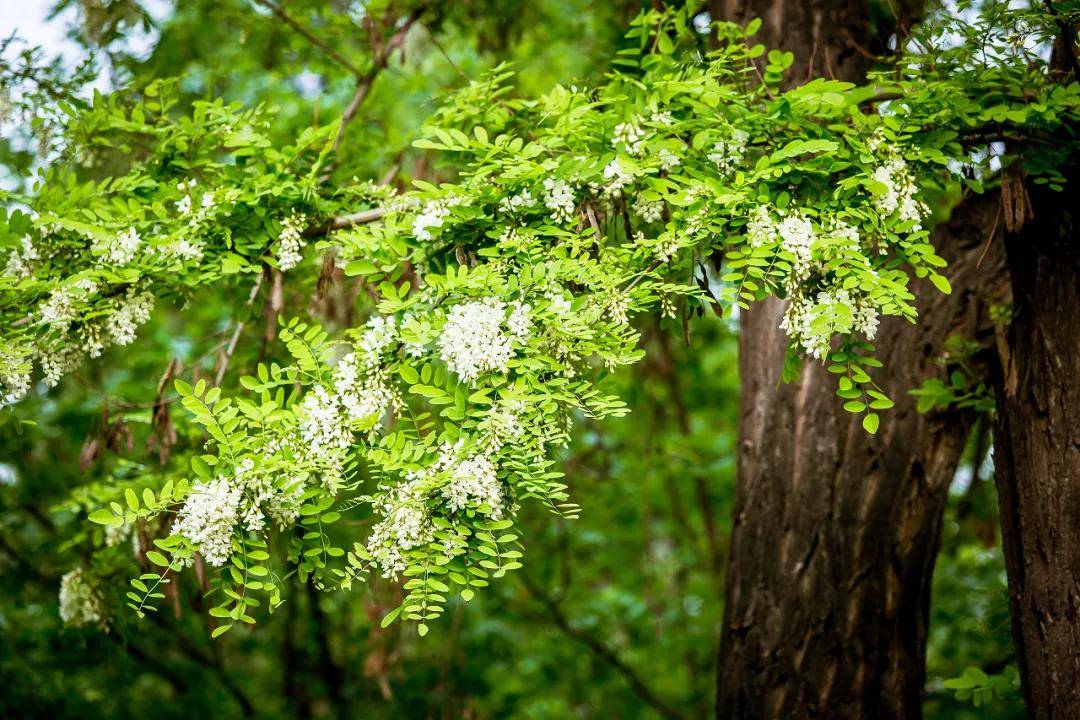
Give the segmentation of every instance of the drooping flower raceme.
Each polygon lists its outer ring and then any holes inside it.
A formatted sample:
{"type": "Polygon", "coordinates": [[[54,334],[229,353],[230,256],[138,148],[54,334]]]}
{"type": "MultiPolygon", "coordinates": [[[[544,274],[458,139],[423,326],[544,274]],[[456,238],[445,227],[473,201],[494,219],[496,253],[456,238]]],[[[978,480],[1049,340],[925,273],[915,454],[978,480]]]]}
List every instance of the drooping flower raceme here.
{"type": "Polygon", "coordinates": [[[111,263],[119,265],[125,265],[131,262],[135,257],[141,244],[141,237],[135,228],[129,228],[115,237],[108,246],[106,254],[106,260],[111,263]]]}
{"type": "MultiPolygon", "coordinates": [[[[528,330],[520,316],[509,331],[504,327],[507,323],[507,305],[494,297],[455,305],[449,312],[438,342],[441,357],[447,366],[467,382],[473,382],[479,375],[493,371],[506,372],[508,363],[513,355],[513,343],[527,338],[528,330]]],[[[525,306],[515,307],[515,312],[520,313],[525,306]]]]}
{"type": "Polygon", "coordinates": [[[102,601],[96,587],[87,574],[80,567],[62,575],[59,593],[59,614],[63,623],[76,626],[102,623],[104,619],[102,601]]]}
{"type": "Polygon", "coordinates": [[[172,529],[173,533],[185,537],[198,549],[209,564],[220,567],[227,561],[232,551],[232,533],[239,520],[238,514],[241,495],[240,489],[233,487],[226,478],[218,478],[211,481],[196,484],[178,514],[172,529]]]}
{"type": "Polygon", "coordinates": [[[306,222],[306,215],[294,213],[282,222],[282,227],[278,240],[279,245],[278,254],[278,261],[280,269],[284,271],[292,269],[299,263],[302,257],[302,251],[305,244],[303,233],[306,222]]]}

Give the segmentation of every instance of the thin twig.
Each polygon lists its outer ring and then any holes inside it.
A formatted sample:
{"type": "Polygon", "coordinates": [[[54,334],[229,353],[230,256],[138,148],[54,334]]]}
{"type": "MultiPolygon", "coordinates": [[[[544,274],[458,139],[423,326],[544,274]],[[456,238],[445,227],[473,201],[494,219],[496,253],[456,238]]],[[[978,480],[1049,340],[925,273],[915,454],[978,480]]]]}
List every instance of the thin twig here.
{"type": "Polygon", "coordinates": [[[563,633],[587,647],[590,651],[613,667],[624,679],[638,697],[664,717],[675,720],[684,717],[655,695],[635,671],[619,658],[617,654],[589,632],[571,625],[566,615],[558,604],[534,585],[524,576],[520,576],[524,587],[545,609],[553,622],[563,633]]]}
{"type": "Polygon", "coordinates": [[[292,17],[281,7],[270,0],[255,0],[256,3],[268,9],[284,22],[306,38],[310,42],[338,64],[345,68],[355,77],[361,77],[364,73],[354,64],[320,39],[313,33],[292,17]]]}
{"type": "MultiPolygon", "coordinates": [[[[246,325],[246,321],[238,321],[233,333],[220,358],[218,367],[215,376],[215,386],[220,386],[228,369],[231,359],[236,349],[241,334],[246,325]]],[[[260,273],[258,278],[250,293],[245,305],[249,307],[253,302],[259,291],[262,285],[266,272],[260,273]]]]}

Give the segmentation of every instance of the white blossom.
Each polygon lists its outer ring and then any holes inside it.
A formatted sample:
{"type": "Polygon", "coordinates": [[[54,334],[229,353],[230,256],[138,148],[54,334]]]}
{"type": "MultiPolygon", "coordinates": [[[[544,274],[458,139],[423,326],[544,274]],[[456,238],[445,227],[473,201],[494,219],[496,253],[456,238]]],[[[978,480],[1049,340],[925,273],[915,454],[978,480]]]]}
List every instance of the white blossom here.
{"type": "Polygon", "coordinates": [[[154,303],[154,297],[148,292],[137,292],[135,288],[130,288],[124,298],[117,302],[115,309],[106,319],[106,328],[114,343],[122,346],[131,344],[135,340],[137,328],[149,319],[154,303]]]}
{"type": "Polygon", "coordinates": [[[532,196],[529,190],[525,189],[519,193],[502,199],[499,205],[500,212],[509,213],[516,213],[530,208],[534,206],[536,201],[532,196]]]}
{"type": "Polygon", "coordinates": [[[472,505],[479,506],[485,505],[491,509],[487,514],[493,519],[501,519],[503,511],[503,496],[502,489],[497,477],[495,464],[491,458],[483,454],[476,454],[457,463],[450,471],[450,481],[441,488],[441,493],[446,500],[448,508],[452,511],[459,511],[472,505]]]}
{"type": "Polygon", "coordinates": [[[751,247],[760,247],[774,241],[777,235],[776,225],[766,206],[758,206],[751,215],[747,227],[747,237],[751,247]]]}
{"type": "Polygon", "coordinates": [[[810,220],[798,212],[794,212],[786,217],[777,225],[776,230],[781,239],[781,249],[795,256],[795,261],[792,272],[795,279],[802,279],[809,275],[812,256],[812,250],[816,237],[814,228],[810,220]]]}
{"type": "Polygon", "coordinates": [[[81,355],[76,348],[69,345],[63,345],[58,347],[46,348],[39,351],[37,356],[41,367],[45,382],[48,387],[55,387],[59,382],[60,378],[76,369],[81,359],[81,355]]]}
{"type": "Polygon", "coordinates": [[[115,237],[108,246],[105,259],[110,263],[118,265],[126,265],[133,260],[141,244],[141,237],[135,228],[129,228],[115,237]]]}
{"type": "Polygon", "coordinates": [[[714,144],[713,150],[707,155],[708,159],[716,165],[719,170],[726,172],[731,170],[741,163],[745,156],[749,136],[745,131],[734,129],[729,138],[718,141],[714,144]]]}
{"type": "Polygon", "coordinates": [[[87,574],[80,567],[62,575],[59,592],[59,615],[64,623],[74,626],[80,626],[90,624],[100,624],[104,622],[103,606],[98,590],[87,574]]]}
{"type": "Polygon", "coordinates": [[[5,270],[5,274],[11,277],[22,278],[29,276],[31,269],[31,264],[39,258],[39,254],[31,236],[23,236],[20,242],[20,248],[12,250],[9,256],[5,270]]]}
{"type": "Polygon", "coordinates": [[[646,223],[660,222],[663,218],[664,203],[660,200],[646,200],[640,193],[635,200],[634,205],[634,213],[646,223]]]}
{"type": "Polygon", "coordinates": [[[306,224],[306,215],[294,213],[282,221],[282,228],[278,238],[278,263],[281,270],[286,271],[295,267],[302,258],[301,252],[306,244],[303,234],[306,224]]]}
{"type": "Polygon", "coordinates": [[[914,177],[903,158],[894,157],[875,169],[871,176],[874,181],[882,185],[883,189],[874,196],[874,208],[884,217],[890,217],[895,213],[901,222],[914,221],[913,231],[921,230],[921,221],[929,212],[927,206],[916,199],[917,190],[914,177]]]}
{"type": "Polygon", "coordinates": [[[424,205],[421,212],[413,220],[413,233],[417,240],[426,242],[433,239],[432,229],[442,227],[449,212],[446,202],[432,201],[424,205]]]}
{"type": "Polygon", "coordinates": [[[239,521],[238,512],[242,492],[223,477],[212,481],[197,483],[177,515],[172,531],[186,538],[198,549],[209,564],[220,567],[227,561],[232,551],[232,534],[239,521]]]}
{"type": "Polygon", "coordinates": [[[633,182],[634,178],[634,174],[621,163],[619,158],[615,158],[603,169],[603,176],[606,182],[603,192],[604,196],[616,198],[622,195],[622,189],[633,182]]]}
{"type": "Polygon", "coordinates": [[[674,119],[672,115],[665,111],[659,111],[653,113],[650,118],[653,123],[664,126],[669,126],[674,123],[674,119]]]}
{"type": "Polygon", "coordinates": [[[544,180],[544,186],[546,193],[544,200],[544,204],[551,212],[552,221],[557,224],[570,222],[573,218],[576,206],[573,186],[563,180],[549,177],[544,180]]]}
{"type": "Polygon", "coordinates": [[[680,165],[681,161],[679,156],[666,148],[662,148],[658,154],[658,160],[662,169],[669,172],[674,168],[680,165]]]}
{"type": "Polygon", "coordinates": [[[635,156],[641,152],[645,133],[634,120],[615,125],[612,144],[617,148],[621,145],[625,148],[628,153],[635,156]]]}
{"type": "Polygon", "coordinates": [[[317,457],[331,452],[348,448],[352,442],[352,434],[347,424],[343,422],[341,400],[337,395],[332,396],[325,387],[318,385],[306,394],[301,404],[302,419],[299,428],[300,435],[310,453],[317,457]]]}
{"type": "Polygon", "coordinates": [[[442,360],[465,381],[472,382],[483,373],[495,371],[506,372],[508,363],[513,355],[513,340],[523,341],[522,337],[504,329],[506,319],[506,304],[494,297],[455,305],[449,312],[445,324],[438,340],[438,346],[442,360]]]}
{"type": "Polygon", "coordinates": [[[529,315],[531,309],[530,305],[521,303],[520,301],[513,301],[510,306],[511,311],[507,321],[507,326],[511,335],[521,343],[527,342],[532,328],[532,322],[529,315]]]}
{"type": "Polygon", "coordinates": [[[382,568],[384,577],[395,578],[407,568],[405,556],[409,550],[432,541],[434,537],[434,527],[424,501],[419,479],[395,487],[388,491],[376,509],[384,516],[382,520],[374,526],[366,547],[376,565],[382,568]]]}

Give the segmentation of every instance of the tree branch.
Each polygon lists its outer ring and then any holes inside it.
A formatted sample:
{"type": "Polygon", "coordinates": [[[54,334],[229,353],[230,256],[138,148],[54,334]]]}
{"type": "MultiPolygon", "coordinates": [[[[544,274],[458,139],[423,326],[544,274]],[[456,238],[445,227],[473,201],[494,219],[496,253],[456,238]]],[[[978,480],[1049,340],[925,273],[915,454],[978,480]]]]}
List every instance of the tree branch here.
{"type": "Polygon", "coordinates": [[[645,684],[635,671],[619,658],[616,653],[587,631],[572,626],[560,606],[522,575],[520,577],[525,588],[546,610],[552,621],[564,634],[585,646],[595,655],[613,667],[624,679],[638,697],[665,718],[676,720],[684,717],[657,697],[653,691],[645,684]]]}
{"type": "Polygon", "coordinates": [[[319,38],[290,15],[281,7],[270,0],[255,0],[256,3],[268,9],[284,22],[298,32],[335,62],[345,68],[355,77],[360,77],[365,74],[358,67],[319,38]]]}

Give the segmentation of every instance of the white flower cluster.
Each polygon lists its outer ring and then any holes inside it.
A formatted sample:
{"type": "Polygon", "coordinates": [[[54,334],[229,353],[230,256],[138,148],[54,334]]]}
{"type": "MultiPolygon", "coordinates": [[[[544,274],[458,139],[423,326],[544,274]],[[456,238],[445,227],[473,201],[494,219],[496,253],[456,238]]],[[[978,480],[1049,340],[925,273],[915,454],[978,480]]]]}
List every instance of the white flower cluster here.
{"type": "Polygon", "coordinates": [[[576,207],[573,186],[562,180],[549,177],[544,180],[544,186],[546,193],[544,200],[544,204],[551,212],[552,221],[557,224],[568,223],[573,219],[576,207]]]}
{"type": "Polygon", "coordinates": [[[671,126],[674,122],[674,118],[669,112],[663,111],[656,111],[650,117],[650,121],[657,125],[666,126],[671,126]]]}
{"type": "Polygon", "coordinates": [[[75,626],[104,623],[103,605],[95,585],[80,567],[62,575],[59,592],[59,614],[63,623],[75,626]]]}
{"type": "Polygon", "coordinates": [[[5,270],[5,274],[11,277],[18,278],[23,278],[29,276],[31,271],[31,264],[35,261],[39,259],[39,253],[30,236],[24,236],[21,240],[21,247],[13,250],[9,256],[5,270]]]}
{"type": "Polygon", "coordinates": [[[426,203],[419,214],[415,216],[413,223],[413,234],[417,240],[427,242],[433,239],[432,229],[441,228],[449,212],[449,204],[444,200],[437,200],[426,203]]]}
{"type": "Polygon", "coordinates": [[[511,318],[508,323],[507,304],[493,297],[456,305],[448,312],[445,324],[438,340],[439,355],[449,368],[467,382],[472,382],[481,374],[494,371],[506,372],[508,363],[513,355],[513,343],[527,341],[531,323],[528,319],[529,306],[515,303],[511,309],[511,318]]]}
{"type": "Polygon", "coordinates": [[[767,207],[759,206],[751,213],[747,227],[746,233],[749,244],[754,248],[778,242],[781,250],[794,256],[793,268],[787,283],[789,292],[810,274],[812,263],[812,253],[817,237],[813,224],[807,217],[797,210],[789,213],[778,222],[771,215],[767,207]]]}
{"type": "Polygon", "coordinates": [[[216,566],[222,566],[231,555],[233,530],[239,521],[240,488],[234,488],[226,478],[220,478],[196,484],[179,512],[172,528],[173,532],[186,538],[195,545],[209,564],[216,566]]]}
{"type": "Polygon", "coordinates": [[[356,353],[349,353],[341,359],[334,373],[334,389],[349,420],[354,421],[369,420],[372,416],[381,417],[389,408],[398,406],[400,400],[385,376],[385,371],[379,366],[369,366],[361,367],[356,353]]]}
{"type": "Polygon", "coordinates": [[[137,230],[129,228],[113,238],[107,248],[105,257],[107,262],[118,265],[125,265],[131,262],[135,257],[141,244],[141,238],[137,230]]]}
{"type": "Polygon", "coordinates": [[[177,190],[184,193],[183,197],[175,203],[177,212],[184,216],[190,216],[189,223],[193,228],[208,216],[215,206],[215,199],[212,191],[204,192],[197,207],[194,202],[192,194],[198,182],[193,178],[177,183],[177,190]]]}
{"type": "Polygon", "coordinates": [[[457,463],[450,469],[450,481],[441,488],[442,496],[446,499],[448,508],[452,511],[459,511],[473,505],[480,507],[486,505],[490,510],[487,514],[494,520],[502,519],[503,509],[503,492],[497,476],[496,466],[491,458],[483,454],[476,454],[457,463]]]}
{"type": "Polygon", "coordinates": [[[792,274],[796,280],[805,279],[809,274],[811,263],[813,246],[817,236],[810,220],[796,210],[783,219],[777,226],[776,231],[781,239],[781,249],[793,255],[795,259],[792,274]]]}
{"type": "Polygon", "coordinates": [[[238,515],[245,528],[253,532],[258,532],[264,529],[267,515],[277,523],[279,529],[283,530],[295,521],[298,516],[304,490],[303,482],[296,478],[289,478],[283,489],[277,489],[268,473],[256,471],[254,459],[245,457],[236,467],[234,480],[235,486],[241,493],[238,515]]]}
{"type": "Polygon", "coordinates": [[[530,190],[526,189],[517,194],[504,198],[500,201],[499,208],[501,212],[508,213],[518,213],[522,211],[527,210],[535,205],[536,201],[532,196],[530,190]]]}
{"type": "Polygon", "coordinates": [[[673,234],[669,233],[664,233],[654,247],[658,261],[662,263],[666,263],[676,256],[680,248],[677,237],[673,234]]]}
{"type": "Polygon", "coordinates": [[[366,546],[375,564],[382,568],[384,578],[395,578],[407,568],[405,554],[411,549],[430,542],[434,539],[434,527],[424,499],[420,480],[414,480],[390,489],[376,508],[384,516],[382,520],[374,526],[366,546]]]}
{"type": "Polygon", "coordinates": [[[525,429],[521,419],[521,413],[526,405],[520,401],[501,401],[489,411],[481,421],[478,428],[481,436],[486,437],[486,445],[490,452],[498,452],[505,444],[517,441],[523,438],[525,434],[525,429]]]}
{"type": "Polygon", "coordinates": [[[623,188],[633,183],[634,179],[634,175],[632,171],[627,168],[621,163],[619,158],[615,158],[603,169],[603,174],[606,184],[603,189],[603,196],[609,198],[617,198],[621,196],[623,188]]]}
{"type": "Polygon", "coordinates": [[[31,378],[30,374],[31,364],[16,353],[0,352],[0,408],[21,400],[29,391],[31,384],[31,378]]]}
{"type": "Polygon", "coordinates": [[[680,157],[678,155],[666,148],[662,148],[657,155],[662,170],[669,172],[676,167],[680,165],[681,161],[680,157]]]}
{"type": "Polygon", "coordinates": [[[72,346],[62,346],[42,349],[37,355],[47,387],[55,387],[63,376],[72,372],[77,368],[81,358],[77,349],[72,346]]]}
{"type": "Polygon", "coordinates": [[[613,139],[612,144],[617,150],[621,144],[627,152],[632,155],[638,155],[642,150],[645,133],[634,120],[618,124],[614,129],[613,139]]]}
{"type": "Polygon", "coordinates": [[[871,340],[875,337],[878,325],[877,311],[869,301],[860,297],[853,297],[846,289],[835,287],[818,292],[816,296],[797,295],[792,298],[780,326],[806,352],[818,359],[825,357],[828,352],[832,336],[837,333],[844,334],[854,331],[862,332],[871,340]]]}
{"type": "Polygon", "coordinates": [[[635,215],[641,218],[644,222],[649,223],[658,222],[663,219],[664,204],[662,200],[648,200],[639,194],[635,200],[634,205],[634,211],[635,215]]]}
{"type": "Polygon", "coordinates": [[[743,161],[747,147],[749,136],[744,130],[734,129],[728,139],[717,141],[714,145],[713,150],[706,157],[715,164],[720,171],[727,172],[733,169],[743,161]]]}
{"type": "Polygon", "coordinates": [[[282,221],[282,228],[278,238],[278,263],[281,270],[286,271],[295,267],[302,258],[302,251],[306,244],[303,235],[307,220],[306,215],[293,213],[282,221]]]}
{"type": "Polygon", "coordinates": [[[896,213],[901,222],[914,221],[913,231],[921,230],[921,221],[929,212],[929,208],[922,202],[916,199],[917,189],[914,176],[902,158],[893,157],[874,170],[871,178],[884,186],[884,190],[874,197],[874,206],[883,217],[889,217],[896,213]]]}
{"type": "Polygon", "coordinates": [[[204,242],[197,239],[183,238],[164,246],[159,247],[159,252],[163,255],[189,261],[198,262],[202,260],[205,250],[204,242]]]}
{"type": "Polygon", "coordinates": [[[302,418],[299,427],[300,435],[310,453],[315,456],[333,454],[350,446],[352,441],[352,433],[348,425],[342,422],[341,413],[342,408],[341,397],[337,395],[331,395],[325,387],[317,384],[306,394],[301,404],[302,418]]]}
{"type": "Polygon", "coordinates": [[[139,292],[132,286],[122,300],[116,301],[114,310],[106,319],[106,328],[113,341],[117,345],[123,346],[131,344],[135,340],[137,328],[149,319],[154,303],[154,296],[147,292],[139,292]]]}

